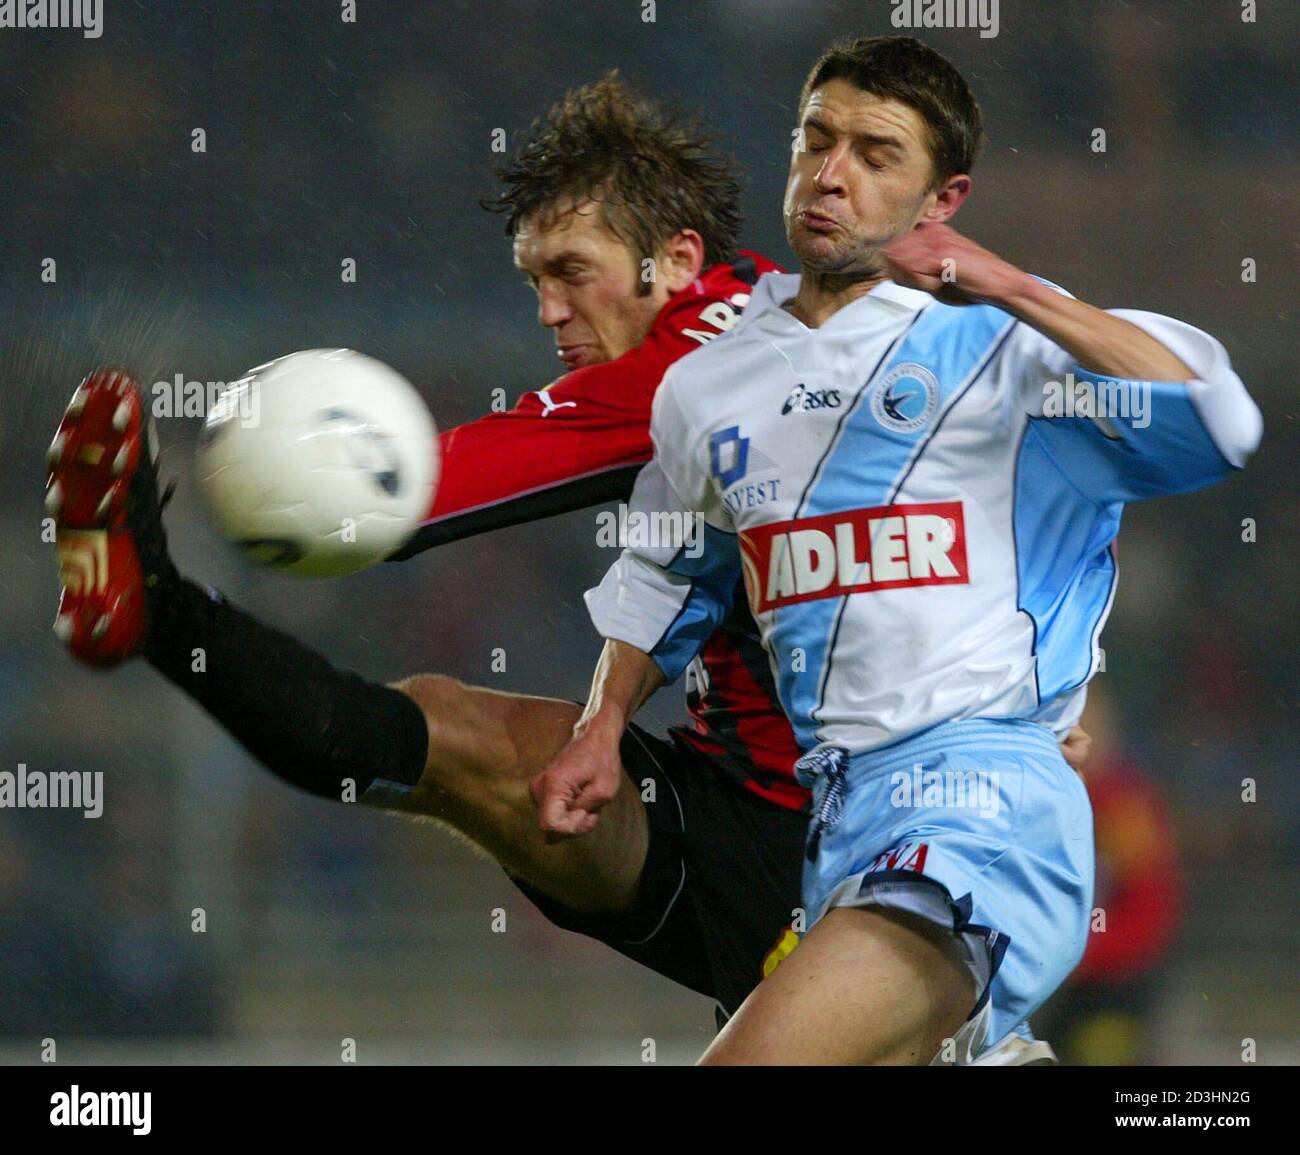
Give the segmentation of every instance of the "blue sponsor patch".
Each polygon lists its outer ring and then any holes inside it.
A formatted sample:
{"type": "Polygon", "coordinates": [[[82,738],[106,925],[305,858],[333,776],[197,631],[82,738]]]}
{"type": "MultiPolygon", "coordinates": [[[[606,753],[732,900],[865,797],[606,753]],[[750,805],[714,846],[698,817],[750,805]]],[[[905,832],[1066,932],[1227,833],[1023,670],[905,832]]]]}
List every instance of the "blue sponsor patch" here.
{"type": "Polygon", "coordinates": [[[749,438],[740,436],[738,426],[732,426],[712,433],[709,440],[710,450],[711,472],[724,488],[733,484],[746,474],[748,460],[749,438]]]}

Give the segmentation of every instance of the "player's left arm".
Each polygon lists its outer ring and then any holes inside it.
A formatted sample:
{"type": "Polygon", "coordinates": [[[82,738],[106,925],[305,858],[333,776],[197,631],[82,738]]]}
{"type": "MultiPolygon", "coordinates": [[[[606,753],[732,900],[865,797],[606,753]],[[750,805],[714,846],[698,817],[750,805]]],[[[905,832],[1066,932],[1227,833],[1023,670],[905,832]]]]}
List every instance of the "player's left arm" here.
{"type": "Polygon", "coordinates": [[[420,528],[389,560],[405,560],[425,550],[485,532],[628,498],[639,470],[651,457],[650,423],[653,400],[663,376],[674,363],[732,326],[748,298],[749,275],[735,273],[743,262],[755,274],[777,268],[756,254],[746,254],[729,276],[717,269],[696,284],[697,288],[671,298],[642,342],[615,359],[573,370],[542,389],[525,393],[514,407],[444,431],[440,436],[441,470],[433,504],[420,528]]]}
{"type": "Polygon", "coordinates": [[[628,356],[624,361],[599,365],[572,372],[546,388],[524,394],[514,407],[441,432],[439,439],[442,466],[433,504],[420,528],[389,560],[405,560],[425,550],[474,535],[628,497],[638,471],[651,455],[648,425],[653,383],[646,374],[634,377],[633,368],[650,360],[628,356]]]}
{"type": "Polygon", "coordinates": [[[922,224],[886,248],[885,255],[896,282],[929,292],[949,304],[989,303],[1008,311],[1068,352],[1081,367],[1100,376],[1162,381],[1191,379],[1196,373],[1175,351],[1139,326],[1055,289],[943,224],[922,224]]]}
{"type": "Polygon", "coordinates": [[[1017,382],[1021,400],[1032,418],[1063,418],[1043,422],[1040,432],[1056,462],[1073,483],[1099,501],[1126,501],[1201,488],[1242,467],[1261,439],[1262,419],[1222,346],[1214,337],[1182,322],[1150,312],[1098,309],[1028,274],[945,225],[923,225],[889,246],[885,253],[895,280],[954,304],[983,302],[1003,309],[1023,322],[1012,335],[1014,358],[1023,369],[1017,382]],[[1091,390],[1092,410],[1077,417],[1053,410],[1053,402],[1064,400],[1067,373],[1073,375],[1075,389],[1091,390]],[[1108,403],[1098,412],[1098,398],[1108,403]]]}

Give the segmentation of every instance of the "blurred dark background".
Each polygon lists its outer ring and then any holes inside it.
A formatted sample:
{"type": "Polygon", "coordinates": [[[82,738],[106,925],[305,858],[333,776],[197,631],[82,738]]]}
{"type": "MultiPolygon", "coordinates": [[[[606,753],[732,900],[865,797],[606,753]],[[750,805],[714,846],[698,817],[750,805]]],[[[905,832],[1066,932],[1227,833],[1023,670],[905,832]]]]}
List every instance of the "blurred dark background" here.
{"type": "MultiPolygon", "coordinates": [[[[886,1],[664,0],[649,23],[642,0],[359,2],[356,23],[343,23],[338,2],[150,4],[105,0],[101,39],[66,30],[0,30],[0,769],[103,771],[105,814],[0,809],[0,1060],[36,1062],[41,1039],[55,1038],[61,1059],[337,1060],[340,1038],[357,1038],[360,1060],[641,1061],[641,1040],[657,1039],[660,1061],[692,1058],[712,1035],[708,1003],[542,920],[491,863],[434,827],[311,800],[265,774],[192,705],[140,664],[103,677],[75,666],[49,632],[58,593],[53,547],[41,540],[43,452],[77,379],[101,361],[128,366],[144,381],[222,382],[291,349],[348,345],[388,361],[420,386],[441,426],[469,420],[559,374],[498,220],[477,207],[493,190],[493,129],[513,136],[568,88],[616,67],[649,94],[699,113],[746,169],[746,245],[788,262],[779,212],[798,88],[820,49],[840,35],[895,33],[886,1]],[[356,284],[339,278],[347,257],[357,261],[356,284]]],[[[1265,413],[1265,444],[1247,471],[1212,492],[1131,509],[1119,541],[1122,583],[1105,637],[1106,763],[1138,769],[1148,816],[1103,835],[1140,891],[1157,861],[1166,927],[1132,976],[1093,965],[1067,1014],[1128,1014],[1131,1050],[1085,1034],[1077,1058],[1239,1062],[1250,1039],[1261,1062],[1296,1062],[1300,785],[1297,781],[1295,495],[1296,34],[1300,10],[1266,0],[1248,24],[1235,0],[1081,1],[1069,4],[1002,3],[996,38],[969,29],[922,32],[968,75],[985,110],[989,140],[958,226],[987,246],[1094,303],[1165,311],[1219,336],[1265,413]]],[[[163,419],[164,469],[181,479],[168,522],[180,566],[342,663],[381,679],[429,669],[502,688],[581,698],[598,648],[580,598],[613,558],[595,545],[595,510],[476,539],[340,581],[308,584],[251,569],[211,531],[197,502],[191,464],[197,417],[163,419]]],[[[679,686],[657,696],[648,717],[660,729],[681,715],[679,686]]]]}

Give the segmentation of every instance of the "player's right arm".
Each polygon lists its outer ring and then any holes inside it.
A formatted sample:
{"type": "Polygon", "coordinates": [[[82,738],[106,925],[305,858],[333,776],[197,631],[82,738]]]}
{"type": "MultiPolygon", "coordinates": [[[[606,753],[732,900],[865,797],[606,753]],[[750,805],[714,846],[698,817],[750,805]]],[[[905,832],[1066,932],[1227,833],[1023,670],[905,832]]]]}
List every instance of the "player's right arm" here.
{"type": "Polygon", "coordinates": [[[541,828],[554,835],[573,836],[588,833],[597,823],[600,811],[615,798],[622,776],[619,748],[625,729],[639,708],[665,681],[660,667],[648,653],[624,642],[607,640],[596,669],[589,698],[566,746],[530,784],[532,796],[538,808],[541,828]]]}
{"type": "Polygon", "coordinates": [[[606,640],[586,707],[569,744],[534,780],[532,787],[542,829],[562,837],[583,834],[595,827],[601,809],[613,799],[622,781],[618,749],[621,738],[634,713],[656,688],[676,680],[730,610],[740,563],[736,540],[715,502],[702,456],[692,452],[692,436],[667,380],[655,401],[652,431],[657,455],[637,478],[628,517],[629,526],[651,524],[656,516],[661,526],[678,526],[682,541],[646,539],[630,544],[586,599],[594,624],[606,640]]]}

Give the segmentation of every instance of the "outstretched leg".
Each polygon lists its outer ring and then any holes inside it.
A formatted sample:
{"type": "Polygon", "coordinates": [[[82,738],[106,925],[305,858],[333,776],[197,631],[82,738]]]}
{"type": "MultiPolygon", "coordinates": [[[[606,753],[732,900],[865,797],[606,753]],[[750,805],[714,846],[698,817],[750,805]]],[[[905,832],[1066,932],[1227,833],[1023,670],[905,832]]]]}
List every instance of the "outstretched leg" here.
{"type": "Polygon", "coordinates": [[[109,371],[93,374],[77,389],[51,446],[46,508],[56,522],[63,592],[55,629],[78,658],[104,668],[140,652],[244,744],[268,769],[305,790],[343,802],[362,801],[439,818],[475,841],[523,880],[581,913],[615,913],[632,904],[649,840],[644,809],[635,790],[620,790],[599,836],[550,844],[537,826],[527,782],[562,747],[580,710],[571,703],[471,688],[452,679],[424,674],[391,688],[335,668],[319,654],[180,576],[167,551],[156,473],[139,388],[127,374],[109,371]]]}

